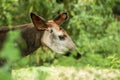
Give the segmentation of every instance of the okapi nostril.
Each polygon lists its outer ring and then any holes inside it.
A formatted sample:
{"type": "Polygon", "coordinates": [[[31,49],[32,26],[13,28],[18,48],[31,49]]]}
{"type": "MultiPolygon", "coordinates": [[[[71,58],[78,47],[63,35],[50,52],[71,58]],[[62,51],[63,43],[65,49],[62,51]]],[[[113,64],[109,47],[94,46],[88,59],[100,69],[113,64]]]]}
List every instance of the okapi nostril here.
{"type": "Polygon", "coordinates": [[[70,56],[70,52],[67,52],[63,55],[67,56],[70,56]]]}
{"type": "Polygon", "coordinates": [[[76,53],[78,54],[73,58],[77,59],[81,58],[82,55],[80,53],[76,53]]]}
{"type": "MultiPolygon", "coordinates": [[[[80,59],[82,55],[78,52],[74,57],[76,59],[80,59]]],[[[71,54],[71,52],[67,52],[63,55],[69,57],[71,54]]]]}

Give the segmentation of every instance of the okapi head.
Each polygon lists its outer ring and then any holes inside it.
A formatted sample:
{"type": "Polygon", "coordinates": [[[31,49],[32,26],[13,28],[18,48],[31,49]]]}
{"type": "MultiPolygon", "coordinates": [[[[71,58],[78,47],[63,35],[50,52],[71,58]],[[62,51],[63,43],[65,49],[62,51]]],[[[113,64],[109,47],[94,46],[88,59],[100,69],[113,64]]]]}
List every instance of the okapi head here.
{"type": "MultiPolygon", "coordinates": [[[[55,19],[46,21],[45,19],[39,16],[34,14],[35,13],[31,13],[31,18],[33,23],[37,30],[41,31],[42,30],[44,31],[43,35],[41,39],[41,43],[43,44],[52,50],[57,53],[63,54],[64,53],[68,53],[65,55],[69,55],[69,53],[73,50],[77,50],[77,49],[76,45],[75,45],[70,37],[65,30],[61,27],[60,26],[64,21],[68,19],[68,14],[66,13],[62,13],[55,17],[55,19]]],[[[78,51],[77,57],[80,57],[81,56],[79,52],[78,51]]]]}

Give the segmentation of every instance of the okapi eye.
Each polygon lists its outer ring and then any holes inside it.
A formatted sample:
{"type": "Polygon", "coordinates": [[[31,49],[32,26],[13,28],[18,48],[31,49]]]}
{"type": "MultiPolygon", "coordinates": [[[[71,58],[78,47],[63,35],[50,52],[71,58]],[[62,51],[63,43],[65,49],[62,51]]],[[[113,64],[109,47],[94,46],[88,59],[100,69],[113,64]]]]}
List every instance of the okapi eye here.
{"type": "Polygon", "coordinates": [[[60,29],[61,30],[62,30],[61,26],[60,29]]]}
{"type": "Polygon", "coordinates": [[[64,35],[60,35],[58,36],[60,40],[65,40],[65,36],[64,35]]]}
{"type": "Polygon", "coordinates": [[[51,33],[54,31],[51,29],[50,32],[51,33]]]}

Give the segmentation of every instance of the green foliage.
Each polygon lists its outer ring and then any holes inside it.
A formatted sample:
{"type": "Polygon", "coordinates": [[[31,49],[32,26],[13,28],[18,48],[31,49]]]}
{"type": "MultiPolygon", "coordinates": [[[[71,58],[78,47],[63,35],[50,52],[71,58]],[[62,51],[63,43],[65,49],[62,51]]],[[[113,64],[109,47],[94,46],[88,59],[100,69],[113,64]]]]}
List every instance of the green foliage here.
{"type": "Polygon", "coordinates": [[[48,74],[47,72],[42,71],[38,71],[38,80],[46,80],[46,78],[48,74]]]}
{"type": "Polygon", "coordinates": [[[0,70],[0,79],[3,80],[11,80],[11,78],[10,73],[3,71],[5,70],[0,70]]]}
{"type": "Polygon", "coordinates": [[[5,57],[12,62],[13,61],[16,59],[18,59],[19,55],[20,52],[16,46],[16,44],[14,44],[15,39],[17,39],[18,34],[19,36],[18,32],[10,32],[8,35],[8,39],[7,39],[5,44],[4,45],[3,50],[1,52],[1,56],[4,57],[5,57]],[[13,50],[13,48],[14,48],[14,49],[13,50]],[[11,53],[11,54],[10,55],[10,53],[11,53]],[[14,56],[13,57],[13,55],[14,55],[14,56]]]}
{"type": "Polygon", "coordinates": [[[20,52],[15,43],[14,44],[15,38],[16,40],[18,35],[19,37],[19,31],[15,32],[17,31],[13,32],[9,32],[7,36],[8,36],[8,40],[7,38],[6,42],[3,47],[2,51],[0,53],[0,59],[1,57],[7,60],[7,63],[1,68],[0,69],[0,80],[10,80],[11,78],[10,73],[9,73],[12,63],[19,59],[20,59],[20,55],[19,54],[20,52]]]}
{"type": "MultiPolygon", "coordinates": [[[[115,5],[117,0],[76,0],[70,1],[72,0],[66,0],[62,2],[58,3],[54,0],[25,0],[1,0],[0,3],[1,3],[0,8],[1,11],[0,16],[0,26],[8,26],[26,23],[30,22],[29,14],[30,12],[34,12],[47,19],[51,19],[60,11],[66,11],[68,12],[70,16],[69,20],[62,25],[67,31],[70,35],[78,47],[78,50],[83,54],[82,58],[77,61],[77,65],[76,64],[76,60],[71,56],[67,58],[63,56],[64,57],[62,57],[58,55],[60,57],[59,59],[55,59],[54,62],[53,64],[58,65],[58,64],[70,66],[74,66],[72,65],[80,66],[86,66],[86,65],[105,68],[105,67],[116,68],[120,68],[120,21],[117,21],[114,17],[113,11],[112,10],[115,5]]],[[[47,49],[46,52],[40,50],[42,49],[38,50],[40,56],[37,57],[39,57],[41,62],[39,63],[46,63],[43,65],[49,65],[51,59],[54,59],[55,55],[57,55],[47,49]],[[48,61],[47,63],[45,62],[48,61]]],[[[31,55],[33,56],[31,61],[28,61],[28,57],[27,59],[22,59],[24,60],[19,62],[21,63],[22,62],[24,66],[25,65],[30,62],[31,66],[36,65],[36,55],[31,55]]],[[[15,51],[11,53],[19,53],[18,49],[13,47],[8,47],[4,48],[2,54],[5,50],[6,53],[8,53],[10,49],[11,51],[13,50],[15,51]]],[[[13,40],[12,41],[8,39],[8,41],[4,44],[8,46],[12,44],[7,44],[13,42],[13,40]]],[[[10,58],[9,56],[10,62],[14,60],[11,56],[10,58]]],[[[20,66],[22,65],[16,64],[15,62],[15,66],[20,66]]],[[[74,52],[71,54],[73,55],[76,53],[74,52]]],[[[14,40],[15,36],[14,38],[10,37],[14,40]]],[[[8,35],[11,36],[13,35],[8,35]]]]}
{"type": "Polygon", "coordinates": [[[69,30],[72,35],[73,33],[73,38],[78,41],[75,41],[78,46],[79,46],[79,50],[83,53],[83,56],[86,55],[81,61],[81,63],[86,64],[88,63],[89,65],[96,66],[98,65],[102,67],[112,67],[112,65],[113,64],[115,69],[116,68],[120,68],[118,67],[120,64],[115,65],[115,64],[111,63],[111,60],[107,59],[107,57],[112,56],[114,55],[112,54],[118,55],[113,58],[117,58],[117,60],[115,60],[115,63],[119,63],[120,49],[120,31],[119,33],[120,27],[120,23],[114,19],[114,17],[112,13],[112,8],[114,4],[114,1],[110,0],[107,0],[103,2],[101,1],[85,2],[85,3],[81,1],[80,3],[79,0],[77,5],[77,2],[75,6],[74,4],[72,5],[73,9],[69,11],[72,17],[70,20],[68,27],[69,30]],[[103,62],[103,61],[106,63],[105,65],[103,62]],[[87,63],[84,63],[85,62],[87,63]]]}
{"type": "Polygon", "coordinates": [[[120,68],[120,56],[116,54],[112,54],[114,55],[108,56],[109,61],[110,59],[110,64],[111,68],[120,68]]]}

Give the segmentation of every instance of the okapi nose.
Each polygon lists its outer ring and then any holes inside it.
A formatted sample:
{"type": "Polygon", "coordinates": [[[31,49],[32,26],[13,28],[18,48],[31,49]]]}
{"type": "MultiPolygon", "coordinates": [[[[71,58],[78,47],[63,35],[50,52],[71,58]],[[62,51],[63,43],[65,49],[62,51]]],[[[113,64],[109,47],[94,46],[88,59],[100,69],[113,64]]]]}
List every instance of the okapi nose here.
{"type": "Polygon", "coordinates": [[[81,53],[78,52],[76,56],[73,57],[76,59],[78,59],[82,57],[81,53]]]}
{"type": "Polygon", "coordinates": [[[66,56],[70,56],[71,53],[69,51],[64,54],[66,56]]]}
{"type": "MultiPolygon", "coordinates": [[[[76,59],[80,59],[82,55],[80,54],[82,53],[77,52],[77,54],[73,57],[76,59]]],[[[67,56],[70,56],[71,52],[67,51],[69,52],[67,52],[63,55],[67,56]]]]}

